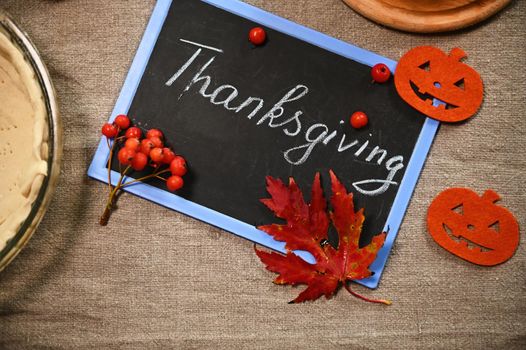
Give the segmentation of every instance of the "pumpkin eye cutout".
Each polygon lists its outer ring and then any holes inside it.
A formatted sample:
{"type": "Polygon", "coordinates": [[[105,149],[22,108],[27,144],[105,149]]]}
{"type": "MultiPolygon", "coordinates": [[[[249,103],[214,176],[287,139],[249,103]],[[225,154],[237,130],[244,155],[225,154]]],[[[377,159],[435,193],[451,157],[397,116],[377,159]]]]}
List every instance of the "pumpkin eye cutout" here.
{"type": "Polygon", "coordinates": [[[461,78],[461,79],[457,81],[454,85],[463,90],[465,90],[465,86],[464,85],[465,83],[464,78],[461,78]]]}
{"type": "Polygon", "coordinates": [[[497,233],[500,233],[500,226],[499,221],[497,221],[487,227],[490,229],[491,229],[497,233]]]}
{"type": "Polygon", "coordinates": [[[430,70],[430,61],[426,61],[426,62],[419,66],[419,68],[425,71],[429,72],[430,70]]]}
{"type": "Polygon", "coordinates": [[[459,204],[461,205],[457,205],[450,210],[458,214],[462,215],[464,214],[463,205],[464,204],[459,204]]]}

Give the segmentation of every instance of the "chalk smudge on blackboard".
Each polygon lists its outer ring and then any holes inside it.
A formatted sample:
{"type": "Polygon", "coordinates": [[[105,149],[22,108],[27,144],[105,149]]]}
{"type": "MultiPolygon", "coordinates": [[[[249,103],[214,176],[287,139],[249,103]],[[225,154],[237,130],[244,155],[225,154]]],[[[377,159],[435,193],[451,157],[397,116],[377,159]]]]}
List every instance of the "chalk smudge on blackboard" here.
{"type": "MultiPolygon", "coordinates": [[[[373,164],[376,156],[376,164],[385,168],[388,173],[384,179],[367,179],[359,181],[353,183],[353,187],[362,194],[372,196],[380,195],[388,190],[390,186],[399,184],[394,179],[398,171],[404,168],[404,158],[400,155],[395,155],[386,160],[388,152],[376,145],[368,154],[363,152],[369,147],[370,140],[361,141],[356,139],[346,142],[347,135],[337,130],[331,131],[327,125],[322,123],[317,123],[308,127],[304,134],[305,143],[283,151],[283,157],[290,165],[297,166],[305,163],[318,145],[328,146],[338,135],[340,140],[337,144],[336,152],[341,153],[358,147],[353,154],[354,158],[363,157],[366,162],[373,164]],[[377,185],[371,189],[371,185],[377,185]]],[[[199,55],[205,50],[216,52],[197,72],[187,84],[179,96],[180,100],[195,84],[202,83],[198,93],[203,97],[209,99],[210,103],[220,106],[237,114],[245,110],[249,112],[245,118],[252,120],[265,106],[265,101],[258,97],[249,97],[237,106],[230,106],[239,96],[238,88],[230,84],[225,84],[218,87],[211,93],[207,91],[212,81],[212,76],[203,74],[215,60],[218,53],[223,53],[222,49],[217,48],[185,39],[179,41],[198,47],[194,53],[164,84],[170,88],[192,65],[199,55]]],[[[303,128],[301,117],[305,112],[296,110],[291,116],[285,116],[285,105],[291,102],[299,100],[309,94],[309,88],[302,84],[298,84],[292,88],[264,114],[259,118],[256,124],[260,125],[264,124],[271,128],[282,128],[283,133],[289,137],[299,136],[303,128]]]]}

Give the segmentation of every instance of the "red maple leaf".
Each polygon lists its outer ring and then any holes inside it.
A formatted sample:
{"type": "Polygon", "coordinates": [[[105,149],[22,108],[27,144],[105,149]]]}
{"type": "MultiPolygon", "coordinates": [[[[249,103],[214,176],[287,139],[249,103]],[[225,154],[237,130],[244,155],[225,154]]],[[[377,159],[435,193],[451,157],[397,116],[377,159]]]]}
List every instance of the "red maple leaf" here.
{"type": "Polygon", "coordinates": [[[386,233],[382,233],[374,237],[369,245],[359,248],[359,241],[364,220],[363,209],[354,212],[353,193],[348,193],[331,169],[332,196],[330,200],[332,209],[328,214],[326,201],[321,186],[319,173],[316,174],[313,182],[310,204],[305,203],[302,193],[294,179],[290,178],[288,187],[279,179],[267,176],[267,189],[272,198],[260,200],[278,217],[287,221],[285,225],[273,224],[258,227],[280,241],[286,242],[286,255],[274,252],[267,252],[256,249],[256,253],[269,270],[279,274],[273,281],[277,284],[306,284],[307,288],[290,303],[297,303],[317,299],[324,294],[329,299],[341,284],[353,295],[367,301],[381,303],[390,305],[390,301],[382,300],[371,300],[352,291],[349,285],[349,281],[362,279],[371,276],[370,265],[375,259],[379,250],[384,244],[386,233]],[[329,225],[330,221],[338,232],[339,240],[337,250],[327,243],[329,225]],[[291,251],[302,250],[310,252],[316,258],[316,264],[309,264],[291,251]]]}

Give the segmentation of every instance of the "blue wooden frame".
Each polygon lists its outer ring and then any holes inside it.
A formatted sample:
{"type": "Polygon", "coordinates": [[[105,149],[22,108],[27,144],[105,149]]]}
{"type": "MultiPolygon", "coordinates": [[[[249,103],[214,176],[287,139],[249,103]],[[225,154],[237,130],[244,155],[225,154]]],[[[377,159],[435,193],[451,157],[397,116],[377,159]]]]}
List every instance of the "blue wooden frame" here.
{"type": "MultiPolygon", "coordinates": [[[[370,66],[382,62],[395,72],[396,62],[287,20],[237,0],[200,0],[212,5],[268,27],[295,37],[340,55],[370,66]]],[[[426,119],[389,214],[384,229],[390,228],[386,241],[370,268],[375,274],[371,277],[357,282],[369,288],[377,287],[391,249],[428,153],[439,125],[436,120],[426,119]]],[[[228,231],[271,249],[284,252],[284,243],[275,241],[272,237],[250,225],[218,212],[197,204],[171,193],[143,183],[137,183],[125,189],[129,192],[228,231]]],[[[143,75],[161,29],[173,0],[158,0],[111,116],[110,121],[118,114],[126,113],[129,109],[143,75]]],[[[107,169],[108,151],[106,141],[102,138],[88,172],[88,176],[107,183],[108,178],[107,169]]],[[[314,263],[313,257],[305,252],[297,252],[307,261],[314,263]]],[[[119,174],[113,171],[110,179],[114,185],[118,182],[119,174]]]]}

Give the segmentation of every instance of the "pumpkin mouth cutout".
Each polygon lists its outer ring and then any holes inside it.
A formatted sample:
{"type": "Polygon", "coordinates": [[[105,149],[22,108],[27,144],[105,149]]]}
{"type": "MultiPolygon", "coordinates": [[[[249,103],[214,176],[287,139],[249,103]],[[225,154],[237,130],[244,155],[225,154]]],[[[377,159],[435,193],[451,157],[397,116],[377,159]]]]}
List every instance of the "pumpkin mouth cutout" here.
{"type": "Polygon", "coordinates": [[[493,249],[491,249],[476,243],[465,238],[460,235],[455,235],[452,229],[444,223],[442,224],[444,229],[444,230],[452,241],[456,242],[457,244],[465,246],[469,249],[475,252],[486,252],[493,251],[493,249]]]}
{"type": "Polygon", "coordinates": [[[438,109],[444,109],[449,110],[458,108],[458,106],[442,101],[434,96],[430,94],[421,88],[420,88],[411,80],[409,80],[410,85],[414,93],[419,99],[425,103],[438,109]],[[435,100],[438,102],[435,105],[435,100]]]}

